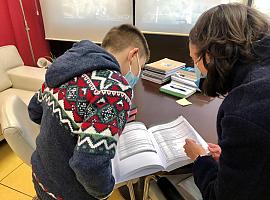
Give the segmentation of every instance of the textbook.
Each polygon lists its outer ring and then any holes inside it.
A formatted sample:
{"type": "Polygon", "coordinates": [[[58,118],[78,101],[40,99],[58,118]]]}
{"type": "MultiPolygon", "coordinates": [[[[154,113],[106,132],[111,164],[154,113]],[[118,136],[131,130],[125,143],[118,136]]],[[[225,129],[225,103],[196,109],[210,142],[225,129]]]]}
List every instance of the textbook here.
{"type": "Polygon", "coordinates": [[[186,138],[191,138],[203,146],[203,148],[207,150],[207,144],[202,138],[183,116],[180,116],[174,121],[164,124],[154,126],[148,129],[146,127],[142,122],[132,122],[126,125],[121,136],[120,136],[115,157],[112,161],[112,170],[116,183],[118,183],[162,171],[170,171],[188,164],[192,162],[186,155],[183,147],[186,138]]]}
{"type": "Polygon", "coordinates": [[[127,123],[134,121],[136,119],[136,115],[138,110],[137,111],[137,106],[134,104],[133,103],[128,113],[128,116],[127,123]]]}
{"type": "Polygon", "coordinates": [[[161,79],[160,78],[156,78],[145,74],[145,72],[148,70],[144,70],[141,76],[142,79],[150,81],[158,84],[162,84],[167,82],[170,81],[170,77],[166,77],[161,79]]]}
{"type": "Polygon", "coordinates": [[[160,87],[160,91],[167,94],[178,97],[183,98],[187,98],[196,92],[196,88],[179,82],[172,80],[169,84],[163,85],[165,86],[160,87]]]}
{"type": "Polygon", "coordinates": [[[137,107],[133,102],[131,106],[131,107],[128,113],[128,116],[131,117],[132,115],[136,115],[136,114],[138,111],[137,107]]]}

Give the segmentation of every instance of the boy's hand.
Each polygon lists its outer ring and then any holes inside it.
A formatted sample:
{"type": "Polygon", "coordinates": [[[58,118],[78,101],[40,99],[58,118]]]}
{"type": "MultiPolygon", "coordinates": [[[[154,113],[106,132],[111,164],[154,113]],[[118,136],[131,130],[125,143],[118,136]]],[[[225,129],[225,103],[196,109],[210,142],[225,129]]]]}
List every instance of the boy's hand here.
{"type": "Polygon", "coordinates": [[[215,160],[219,160],[219,158],[221,154],[221,150],[220,146],[216,144],[208,143],[208,149],[210,152],[210,153],[215,160]]]}
{"type": "Polygon", "coordinates": [[[183,146],[185,150],[185,152],[189,158],[190,158],[194,161],[199,156],[205,155],[207,154],[205,150],[202,146],[198,144],[192,139],[186,139],[186,144],[183,146]]]}

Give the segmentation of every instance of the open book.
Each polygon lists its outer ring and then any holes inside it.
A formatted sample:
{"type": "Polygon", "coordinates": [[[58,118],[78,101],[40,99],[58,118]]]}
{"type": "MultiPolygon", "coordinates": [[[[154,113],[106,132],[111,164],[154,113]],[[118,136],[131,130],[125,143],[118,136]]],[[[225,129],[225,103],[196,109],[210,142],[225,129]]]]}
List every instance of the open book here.
{"type": "Polygon", "coordinates": [[[169,123],[155,126],[152,127],[147,130],[144,124],[140,122],[134,122],[127,124],[123,132],[118,141],[117,152],[114,159],[112,161],[112,168],[116,183],[118,183],[135,178],[147,175],[160,171],[170,171],[193,162],[186,156],[183,146],[186,138],[192,138],[206,149],[208,145],[184,117],[180,116],[175,120],[169,123]]]}

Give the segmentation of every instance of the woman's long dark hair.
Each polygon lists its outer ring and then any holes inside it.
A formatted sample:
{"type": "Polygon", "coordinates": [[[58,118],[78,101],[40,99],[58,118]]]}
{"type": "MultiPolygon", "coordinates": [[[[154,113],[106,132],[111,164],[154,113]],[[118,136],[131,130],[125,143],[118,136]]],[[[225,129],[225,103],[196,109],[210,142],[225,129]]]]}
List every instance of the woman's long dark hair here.
{"type": "Polygon", "coordinates": [[[270,27],[268,18],[258,11],[242,4],[222,4],[210,9],[201,15],[195,25],[192,29],[189,36],[190,42],[198,48],[198,57],[203,60],[203,62],[208,71],[207,77],[203,84],[203,92],[209,96],[225,95],[228,91],[230,86],[230,73],[236,62],[251,62],[256,59],[252,50],[252,45],[254,42],[259,40],[269,33],[270,27]],[[209,63],[206,62],[206,54],[209,58],[209,63]]]}

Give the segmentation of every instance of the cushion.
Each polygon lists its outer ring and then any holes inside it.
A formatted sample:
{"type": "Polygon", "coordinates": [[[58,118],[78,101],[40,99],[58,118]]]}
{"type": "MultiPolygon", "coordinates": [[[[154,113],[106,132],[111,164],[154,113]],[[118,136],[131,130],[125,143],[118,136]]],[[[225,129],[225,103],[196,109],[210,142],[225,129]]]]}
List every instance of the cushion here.
{"type": "Polygon", "coordinates": [[[46,70],[47,69],[34,67],[26,66],[20,66],[7,71],[7,73],[12,83],[12,87],[14,88],[26,90],[35,91],[39,90],[41,88],[43,81],[44,83],[46,70]]]}

